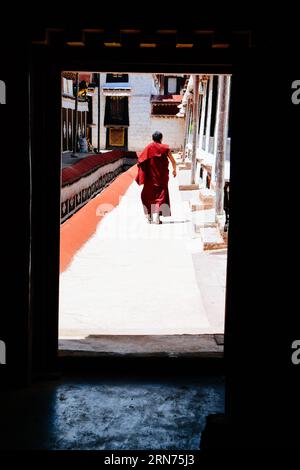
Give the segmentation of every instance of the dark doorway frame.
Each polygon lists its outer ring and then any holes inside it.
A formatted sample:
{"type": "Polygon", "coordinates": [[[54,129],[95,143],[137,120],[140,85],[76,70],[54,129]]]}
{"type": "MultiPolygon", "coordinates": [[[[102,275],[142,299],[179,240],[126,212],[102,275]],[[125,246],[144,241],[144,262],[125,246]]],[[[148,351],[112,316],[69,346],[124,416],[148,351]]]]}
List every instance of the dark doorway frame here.
{"type": "MultiPolygon", "coordinates": [[[[38,21],[35,15],[32,26],[22,18],[22,28],[3,29],[3,43],[10,45],[3,49],[3,67],[1,78],[6,82],[7,104],[0,109],[7,141],[14,144],[18,152],[17,166],[10,158],[2,159],[8,174],[15,168],[13,186],[9,180],[7,194],[19,196],[17,216],[10,203],[2,206],[6,210],[7,238],[12,249],[10,253],[7,244],[4,251],[9,259],[5,273],[4,297],[10,308],[2,317],[1,338],[7,340],[7,366],[0,369],[13,383],[28,384],[34,375],[51,373],[57,366],[56,351],[57,346],[55,313],[58,291],[59,204],[55,197],[60,189],[59,163],[57,159],[57,143],[53,138],[53,126],[60,121],[60,94],[55,84],[62,69],[78,70],[85,62],[89,70],[99,70],[99,58],[103,69],[142,71],[174,71],[228,73],[232,68],[232,122],[230,228],[228,252],[225,339],[226,417],[236,425],[237,432],[248,446],[269,443],[272,448],[283,440],[290,446],[290,439],[299,445],[299,369],[291,363],[291,344],[299,330],[299,316],[295,314],[292,291],[294,284],[288,266],[290,259],[283,249],[274,263],[274,252],[277,247],[277,237],[268,241],[269,251],[259,235],[253,233],[254,224],[261,227],[260,235],[268,231],[280,212],[294,217],[293,206],[288,206],[284,197],[274,205],[274,183],[278,178],[278,165],[274,165],[274,158],[294,154],[298,144],[298,108],[291,104],[291,81],[298,77],[297,61],[290,61],[291,55],[297,57],[298,30],[289,26],[288,33],[259,15],[261,28],[254,30],[257,14],[246,10],[240,23],[221,15],[190,19],[187,24],[180,13],[178,21],[170,19],[163,25],[186,25],[188,37],[194,28],[205,28],[214,31],[215,45],[222,45],[224,28],[236,27],[254,33],[250,46],[238,44],[223,50],[206,45],[206,33],[201,46],[183,50],[177,49],[165,38],[153,35],[159,46],[152,50],[134,48],[135,37],[117,50],[105,49],[99,42],[97,34],[93,45],[75,44],[82,40],[82,27],[90,26],[91,20],[77,15],[73,23],[69,11],[65,29],[62,35],[63,15],[51,21],[38,21]],[[263,182],[263,187],[269,190],[262,208],[261,192],[251,190],[257,185],[252,176],[251,157],[259,156],[261,174],[269,176],[263,182]],[[273,138],[282,135],[282,120],[278,119],[278,109],[283,110],[284,124],[289,130],[289,139],[273,138]],[[32,45],[28,60],[28,45],[29,37],[40,43],[32,45]],[[19,118],[17,141],[14,123],[17,109],[19,118]],[[278,63],[285,72],[280,74],[280,87],[278,87],[278,63]],[[254,220],[244,212],[255,209],[254,220]],[[254,266],[256,273],[254,280],[250,271],[254,266]],[[278,314],[281,307],[285,313],[284,318],[278,314]],[[269,211],[269,217],[265,218],[265,206],[269,211]],[[66,48],[66,41],[76,41],[66,48]]],[[[118,29],[102,12],[92,23],[107,25],[104,35],[109,35],[112,24],[118,29]]],[[[129,24],[143,26],[143,19],[133,21],[131,11],[129,24]]],[[[151,31],[143,35],[152,42],[151,31]]],[[[200,373],[199,360],[194,371],[200,373]]],[[[286,234],[283,241],[289,246],[289,240],[286,234]]],[[[164,23],[159,19],[156,28],[164,23]]],[[[120,34],[118,30],[115,35],[120,41],[120,34]]]]}
{"type": "MultiPolygon", "coordinates": [[[[31,123],[32,146],[31,151],[32,173],[32,219],[33,223],[32,240],[32,328],[33,332],[32,355],[32,365],[34,373],[56,370],[58,366],[58,320],[59,272],[60,207],[61,139],[60,129],[61,97],[61,86],[60,82],[61,72],[65,70],[91,70],[101,72],[124,70],[129,73],[133,72],[229,74],[233,75],[232,94],[236,93],[235,86],[235,78],[237,71],[237,64],[241,57],[240,53],[236,54],[232,51],[213,49],[201,54],[199,50],[175,50],[173,54],[163,48],[159,51],[143,50],[136,50],[135,54],[125,48],[121,50],[102,50],[101,61],[95,59],[95,49],[60,46],[47,46],[33,45],[31,51],[31,70],[30,87],[32,113],[31,123]],[[39,178],[42,173],[44,179],[39,178]]],[[[231,242],[229,236],[227,269],[230,273],[230,246],[231,242]]],[[[230,280],[227,272],[227,294],[230,280]]],[[[239,132],[236,128],[232,133],[239,132]]],[[[232,158],[234,162],[234,148],[232,158]]],[[[245,59],[245,50],[242,57],[245,59]]]]}

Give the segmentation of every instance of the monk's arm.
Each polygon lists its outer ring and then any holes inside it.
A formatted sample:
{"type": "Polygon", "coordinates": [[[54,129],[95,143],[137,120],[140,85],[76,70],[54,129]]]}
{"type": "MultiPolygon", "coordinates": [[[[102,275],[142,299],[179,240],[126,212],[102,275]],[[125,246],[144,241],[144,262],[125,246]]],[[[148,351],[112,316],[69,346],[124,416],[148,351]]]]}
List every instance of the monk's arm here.
{"type": "Polygon", "coordinates": [[[176,168],[176,163],[174,158],[170,150],[169,149],[168,156],[168,157],[171,162],[173,169],[173,176],[175,177],[177,173],[176,168]]]}

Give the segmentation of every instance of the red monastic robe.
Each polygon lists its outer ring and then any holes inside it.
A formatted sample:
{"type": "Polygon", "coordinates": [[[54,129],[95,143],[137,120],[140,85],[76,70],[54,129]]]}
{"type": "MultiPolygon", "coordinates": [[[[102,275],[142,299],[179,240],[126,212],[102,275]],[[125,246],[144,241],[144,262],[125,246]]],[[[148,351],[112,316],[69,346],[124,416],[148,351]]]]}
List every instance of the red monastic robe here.
{"type": "Polygon", "coordinates": [[[138,159],[138,174],[135,181],[140,185],[144,185],[141,195],[141,197],[144,208],[145,214],[158,213],[164,216],[171,216],[168,186],[169,176],[169,161],[167,156],[169,151],[169,146],[155,142],[151,142],[141,153],[138,159]]]}

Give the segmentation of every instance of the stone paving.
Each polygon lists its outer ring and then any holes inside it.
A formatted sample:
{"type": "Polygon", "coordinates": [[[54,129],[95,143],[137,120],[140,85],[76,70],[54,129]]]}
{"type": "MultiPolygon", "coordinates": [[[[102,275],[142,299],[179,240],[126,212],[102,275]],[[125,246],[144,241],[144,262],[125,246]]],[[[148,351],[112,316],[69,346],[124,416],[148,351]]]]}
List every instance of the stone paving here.
{"type": "MultiPolygon", "coordinates": [[[[60,277],[60,338],[84,338],[90,335],[134,335],[211,334],[224,332],[226,250],[218,255],[203,251],[203,243],[199,235],[195,231],[193,218],[198,216],[191,212],[186,192],[180,192],[178,188],[185,172],[179,171],[176,179],[171,176],[169,185],[172,216],[163,220],[161,225],[148,224],[144,216],[140,199],[141,188],[133,181],[117,207],[107,214],[98,225],[96,232],[77,252],[68,268],[60,277]]],[[[204,211],[201,217],[205,219],[204,211]]],[[[209,220],[212,214],[207,214],[209,220]]]]}

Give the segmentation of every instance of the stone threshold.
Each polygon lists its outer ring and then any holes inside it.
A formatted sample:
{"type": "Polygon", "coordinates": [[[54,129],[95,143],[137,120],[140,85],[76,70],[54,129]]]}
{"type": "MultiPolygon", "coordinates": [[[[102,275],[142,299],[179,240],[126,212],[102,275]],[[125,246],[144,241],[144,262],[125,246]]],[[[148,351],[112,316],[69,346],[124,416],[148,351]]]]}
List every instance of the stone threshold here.
{"type": "Polygon", "coordinates": [[[190,357],[213,358],[223,358],[223,354],[224,334],[183,334],[181,335],[90,335],[83,339],[69,338],[59,339],[59,350],[58,355],[61,357],[71,356],[82,357],[86,356],[125,357],[190,357]]]}

